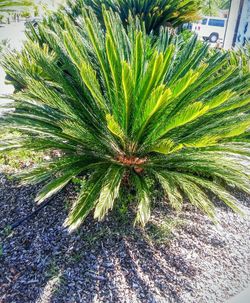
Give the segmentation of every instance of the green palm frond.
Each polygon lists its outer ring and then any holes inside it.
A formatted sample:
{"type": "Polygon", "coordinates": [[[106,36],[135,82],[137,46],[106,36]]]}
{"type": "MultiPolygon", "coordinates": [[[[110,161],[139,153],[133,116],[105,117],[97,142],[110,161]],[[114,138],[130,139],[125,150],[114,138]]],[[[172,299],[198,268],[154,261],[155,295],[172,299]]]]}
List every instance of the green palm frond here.
{"type": "Polygon", "coordinates": [[[61,156],[19,175],[26,182],[48,182],[36,198],[40,203],[62,189],[76,176],[81,175],[85,182],[65,224],[73,228],[78,226],[92,210],[95,218],[102,219],[112,209],[128,179],[136,191],[137,209],[136,221],[145,226],[150,217],[152,194],[150,184],[160,183],[171,207],[180,210],[185,198],[216,222],[216,212],[207,192],[212,192],[235,211],[240,211],[237,200],[227,191],[228,185],[250,193],[249,178],[250,143],[249,139],[250,121],[250,73],[241,73],[241,66],[232,63],[230,54],[218,51],[209,52],[207,45],[199,45],[196,37],[192,37],[184,44],[176,37],[171,37],[167,29],[161,29],[158,38],[148,34],[137,21],[125,29],[122,21],[117,14],[104,10],[104,31],[92,9],[84,9],[77,25],[67,16],[61,16],[61,26],[56,22],[54,30],[49,30],[44,24],[40,26],[38,38],[33,41],[29,38],[21,53],[11,53],[6,55],[2,64],[7,72],[21,84],[22,90],[12,96],[14,103],[10,104],[10,110],[0,120],[0,127],[17,130],[22,133],[22,137],[10,139],[0,142],[0,152],[7,153],[13,149],[48,150],[58,150],[61,156]],[[38,40],[43,36],[43,44],[38,40]]]}

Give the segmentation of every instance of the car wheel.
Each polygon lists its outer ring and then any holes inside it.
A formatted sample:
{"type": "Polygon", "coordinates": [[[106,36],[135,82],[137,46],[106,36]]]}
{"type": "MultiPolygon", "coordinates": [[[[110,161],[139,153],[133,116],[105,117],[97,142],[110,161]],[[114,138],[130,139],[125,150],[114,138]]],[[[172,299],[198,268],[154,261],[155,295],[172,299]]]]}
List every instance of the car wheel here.
{"type": "Polygon", "coordinates": [[[216,43],[219,37],[218,38],[218,34],[214,33],[212,33],[209,38],[209,41],[212,43],[216,43]]]}

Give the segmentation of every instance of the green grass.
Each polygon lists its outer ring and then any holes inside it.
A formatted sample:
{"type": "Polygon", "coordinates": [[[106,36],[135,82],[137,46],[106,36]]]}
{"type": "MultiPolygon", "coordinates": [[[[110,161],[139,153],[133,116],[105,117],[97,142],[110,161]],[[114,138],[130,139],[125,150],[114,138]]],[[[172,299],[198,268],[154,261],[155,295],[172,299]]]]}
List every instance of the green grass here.
{"type": "Polygon", "coordinates": [[[185,225],[185,220],[182,219],[177,216],[176,218],[166,218],[162,219],[155,223],[150,223],[147,228],[145,234],[146,238],[152,243],[157,244],[163,244],[171,240],[174,235],[174,232],[184,225],[185,225]]]}
{"type": "MultiPolygon", "coordinates": [[[[16,149],[11,151],[7,153],[0,153],[0,171],[5,173],[10,174],[23,170],[25,168],[32,167],[37,165],[43,162],[44,160],[45,159],[49,157],[48,153],[32,151],[33,150],[20,150],[16,149]]],[[[21,133],[16,131],[11,131],[5,130],[7,131],[3,131],[0,135],[0,142],[6,140],[10,140],[13,138],[20,138],[21,140],[21,133]]]]}

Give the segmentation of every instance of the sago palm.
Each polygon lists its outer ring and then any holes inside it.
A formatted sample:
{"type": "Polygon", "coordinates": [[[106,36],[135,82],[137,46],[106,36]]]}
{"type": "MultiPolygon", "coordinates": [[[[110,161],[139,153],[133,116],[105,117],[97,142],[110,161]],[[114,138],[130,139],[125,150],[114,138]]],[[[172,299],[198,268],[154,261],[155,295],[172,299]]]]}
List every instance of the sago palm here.
{"type": "Polygon", "coordinates": [[[80,28],[76,28],[70,18],[64,17],[63,29],[57,28],[57,33],[44,31],[44,35],[54,48],[31,41],[27,42],[21,54],[6,55],[3,65],[8,72],[22,82],[23,90],[11,97],[16,101],[9,106],[10,111],[2,117],[0,126],[9,129],[15,129],[22,133],[21,138],[1,142],[1,149],[4,154],[13,149],[58,150],[61,155],[21,174],[24,182],[47,182],[35,200],[41,203],[62,189],[77,175],[85,179],[84,184],[65,224],[73,228],[79,225],[90,212],[94,211],[94,217],[101,220],[112,209],[124,187],[132,186],[136,194],[134,205],[137,209],[136,221],[145,226],[150,217],[152,193],[150,185],[159,184],[167,197],[166,207],[181,209],[184,198],[215,220],[215,208],[209,198],[211,191],[235,211],[239,210],[236,199],[226,189],[228,185],[250,193],[249,178],[249,143],[247,138],[250,124],[249,104],[250,100],[250,75],[241,73],[239,68],[230,64],[229,54],[217,51],[210,55],[207,45],[198,46],[194,36],[181,48],[177,37],[171,38],[166,30],[162,29],[158,38],[147,35],[137,22],[125,30],[119,16],[104,10],[104,31],[93,12],[84,10],[80,28]],[[65,75],[64,70],[71,71],[65,75]]]}
{"type": "Polygon", "coordinates": [[[136,17],[145,22],[145,26],[148,33],[152,30],[157,33],[161,26],[166,26],[177,27],[185,23],[194,21],[199,19],[199,11],[201,8],[201,0],[153,0],[155,1],[147,0],[69,0],[68,3],[69,8],[68,12],[72,15],[73,19],[82,13],[82,8],[87,5],[93,9],[101,21],[102,19],[102,5],[108,9],[111,9],[119,15],[124,24],[127,24],[130,17],[136,17]]]}
{"type": "Polygon", "coordinates": [[[204,15],[214,16],[218,15],[219,11],[222,10],[230,10],[231,0],[204,0],[202,3],[202,11],[204,15]]]}

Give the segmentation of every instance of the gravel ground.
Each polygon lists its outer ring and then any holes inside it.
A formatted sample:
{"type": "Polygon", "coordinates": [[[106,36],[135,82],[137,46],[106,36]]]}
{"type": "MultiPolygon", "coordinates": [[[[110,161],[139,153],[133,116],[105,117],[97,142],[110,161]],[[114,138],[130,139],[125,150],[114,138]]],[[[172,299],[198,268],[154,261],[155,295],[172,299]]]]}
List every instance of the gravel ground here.
{"type": "MultiPolygon", "coordinates": [[[[74,234],[69,235],[62,225],[74,196],[73,185],[55,197],[52,202],[29,221],[10,232],[8,226],[35,209],[34,197],[40,186],[25,187],[8,180],[0,174],[0,225],[1,235],[0,258],[0,303],[33,303],[118,302],[132,302],[217,303],[224,302],[230,297],[238,293],[250,284],[250,243],[249,232],[250,198],[242,194],[238,194],[248,215],[240,217],[218,203],[218,215],[221,221],[220,226],[215,226],[199,213],[190,208],[178,216],[180,220],[171,234],[169,232],[165,241],[160,241],[152,224],[144,231],[132,228],[130,219],[112,214],[102,223],[94,222],[91,218],[74,234]]],[[[161,221],[164,215],[174,218],[176,213],[166,211],[163,202],[159,202],[153,213],[153,222],[161,221]]]]}

